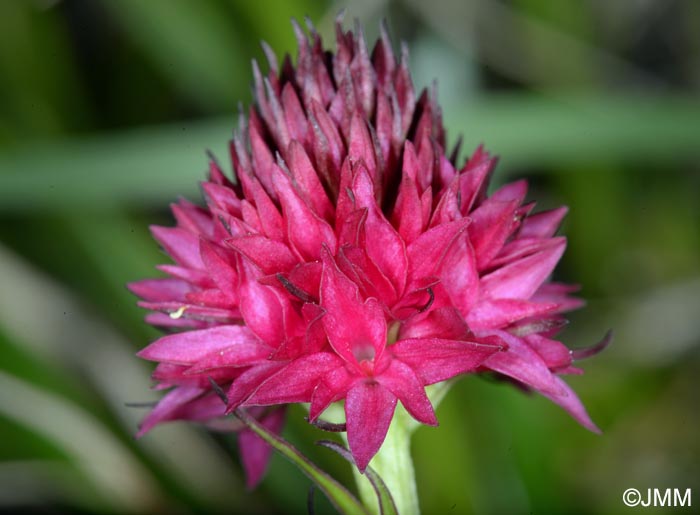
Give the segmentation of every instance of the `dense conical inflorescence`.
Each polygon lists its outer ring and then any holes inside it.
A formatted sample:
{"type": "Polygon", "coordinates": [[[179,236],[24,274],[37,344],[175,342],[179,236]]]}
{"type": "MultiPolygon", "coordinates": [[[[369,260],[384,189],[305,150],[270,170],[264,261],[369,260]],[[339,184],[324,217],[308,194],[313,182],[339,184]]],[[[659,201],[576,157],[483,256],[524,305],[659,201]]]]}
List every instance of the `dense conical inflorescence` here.
{"type": "MultiPolygon", "coordinates": [[[[398,401],[420,423],[438,424],[424,387],[465,373],[491,371],[552,398],[588,429],[597,430],[572,390],[556,374],[577,373],[570,350],[554,338],[563,321],[561,313],[580,304],[569,295],[575,288],[547,281],[565,249],[565,238],[554,236],[567,208],[532,214],[534,204],[525,202],[527,182],[510,183],[487,196],[487,185],[496,160],[479,147],[461,167],[454,152],[447,156],[440,110],[433,91],[414,92],[404,47],[397,59],[385,31],[370,53],[359,30],[347,32],[337,23],[335,54],[324,49],[318,34],[310,27],[310,38],[295,24],[299,48],[296,66],[287,56],[280,66],[266,47],[270,70],[265,76],[254,64],[255,106],[242,116],[230,147],[233,177],[229,178],[212,158],[207,181],[202,184],[206,204],[203,208],[182,200],[172,206],[176,227],[152,227],[153,235],[176,263],[158,267],[169,277],[142,281],[129,285],[151,312],[147,321],[173,331],[142,350],[139,356],[159,363],[153,375],[158,388],[170,389],[142,424],[141,434],[163,421],[185,419],[218,423],[215,419],[238,408],[248,408],[275,432],[281,430],[284,404],[310,402],[310,420],[316,419],[332,402],[344,401],[349,445],[358,466],[363,470],[382,444],[398,401]],[[212,390],[211,380],[227,389],[228,406],[224,406],[212,390]]],[[[261,478],[269,451],[253,434],[241,434],[241,449],[251,485],[261,478]]]]}

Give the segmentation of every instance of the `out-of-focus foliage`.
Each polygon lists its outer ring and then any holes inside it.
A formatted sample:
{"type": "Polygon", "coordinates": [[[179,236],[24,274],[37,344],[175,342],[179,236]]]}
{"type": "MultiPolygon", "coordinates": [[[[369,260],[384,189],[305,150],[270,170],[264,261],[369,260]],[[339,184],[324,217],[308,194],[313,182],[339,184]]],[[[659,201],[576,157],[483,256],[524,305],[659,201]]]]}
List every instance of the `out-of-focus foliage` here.
{"type": "MultiPolygon", "coordinates": [[[[475,377],[460,380],[437,411],[442,427],[419,429],[413,446],[424,513],[613,513],[624,509],[620,496],[626,488],[693,488],[694,503],[700,502],[700,413],[696,385],[700,367],[700,91],[700,4],[692,0],[642,2],[395,0],[336,3],[307,0],[246,1],[226,0],[2,0],[0,6],[0,509],[120,513],[173,512],[304,513],[308,480],[280,458],[274,458],[268,478],[256,492],[245,493],[231,438],[180,423],[161,427],[137,442],[132,438],[142,413],[124,403],[155,400],[158,394],[148,391],[150,366],[132,355],[157,334],[145,325],[124,282],[153,275],[153,266],[164,259],[146,231],[149,223],[170,223],[166,204],[181,194],[195,201],[206,164],[205,149],[210,149],[223,161],[238,102],[250,103],[251,59],[263,57],[258,42],[264,38],[278,54],[295,51],[289,18],[309,16],[327,39],[332,39],[332,23],[340,7],[347,7],[346,24],[358,17],[371,41],[386,17],[396,40],[407,40],[417,83],[426,87],[435,76],[451,141],[463,133],[466,153],[480,143],[503,157],[495,180],[526,175],[541,209],[565,203],[572,207],[564,228],[570,243],[557,277],[581,283],[589,307],[573,315],[563,339],[572,346],[590,344],[611,326],[617,331],[614,347],[584,365],[586,375],[570,379],[605,434],[589,434],[549,402],[475,377]]],[[[347,485],[353,480],[343,460],[311,443],[324,436],[303,422],[303,409],[293,410],[285,436],[347,485]]],[[[318,498],[318,512],[332,511],[318,498]]]]}

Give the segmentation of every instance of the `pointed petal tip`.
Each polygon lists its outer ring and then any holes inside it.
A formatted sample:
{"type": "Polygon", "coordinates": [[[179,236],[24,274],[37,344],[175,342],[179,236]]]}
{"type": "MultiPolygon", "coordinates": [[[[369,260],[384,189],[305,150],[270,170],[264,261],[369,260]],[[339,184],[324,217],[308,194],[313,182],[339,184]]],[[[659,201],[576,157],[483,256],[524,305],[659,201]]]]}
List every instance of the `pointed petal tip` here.
{"type": "Polygon", "coordinates": [[[576,414],[568,409],[562,405],[574,418],[581,426],[592,433],[596,435],[602,435],[603,431],[594,423],[588,414],[585,410],[585,408],[581,414],[576,414]]]}
{"type": "Polygon", "coordinates": [[[389,37],[389,26],[388,21],[386,17],[382,17],[379,24],[380,26],[380,34],[382,38],[386,38],[388,41],[389,37]]]}
{"type": "Polygon", "coordinates": [[[300,50],[308,44],[308,39],[303,29],[296,18],[292,16],[291,22],[296,39],[300,50]]]}
{"type": "Polygon", "coordinates": [[[356,457],[358,456],[354,456],[356,466],[359,472],[363,475],[364,475],[367,468],[373,456],[367,459],[363,457],[361,458],[356,457]]]}
{"type": "Polygon", "coordinates": [[[317,31],[312,19],[309,15],[305,15],[304,17],[304,21],[306,26],[310,33],[310,34],[315,36],[317,33],[317,31]]]}
{"type": "Polygon", "coordinates": [[[431,418],[430,419],[425,421],[421,421],[421,423],[430,427],[439,427],[439,422],[437,419],[436,415],[433,413],[431,418]]]}
{"type": "Polygon", "coordinates": [[[567,383],[559,377],[555,375],[555,380],[560,386],[565,394],[552,395],[541,391],[542,394],[561,407],[570,414],[575,421],[588,430],[596,434],[602,434],[601,430],[592,420],[580,399],[567,383]]]}

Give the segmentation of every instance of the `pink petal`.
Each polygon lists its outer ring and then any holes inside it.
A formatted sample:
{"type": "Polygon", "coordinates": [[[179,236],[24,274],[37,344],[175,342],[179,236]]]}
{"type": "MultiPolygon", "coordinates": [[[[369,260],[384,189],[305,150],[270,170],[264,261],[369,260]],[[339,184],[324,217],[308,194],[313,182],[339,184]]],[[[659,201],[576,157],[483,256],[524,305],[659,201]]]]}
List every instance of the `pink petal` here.
{"type": "Polygon", "coordinates": [[[384,440],[393,416],[396,405],[396,398],[392,393],[377,382],[369,380],[359,382],[348,391],[345,403],[345,407],[348,442],[356,464],[360,471],[363,472],[372,458],[376,454],[384,440]]]}
{"type": "MultiPolygon", "coordinates": [[[[244,173],[240,177],[247,199],[252,199],[263,234],[269,238],[280,241],[284,241],[285,233],[283,219],[281,214],[271,199],[268,193],[255,176],[244,173]]],[[[242,207],[245,207],[247,201],[242,201],[242,207]]]]}
{"type": "Polygon", "coordinates": [[[215,184],[224,186],[235,189],[236,185],[227,178],[215,159],[211,158],[209,164],[209,181],[215,184]]]}
{"type": "Polygon", "coordinates": [[[234,293],[238,283],[238,278],[235,269],[235,254],[210,243],[202,239],[200,242],[200,253],[201,259],[206,269],[210,276],[216,284],[219,290],[228,296],[231,300],[237,300],[237,295],[234,293]]]}
{"type": "Polygon", "coordinates": [[[461,210],[465,215],[469,213],[474,205],[480,203],[485,194],[491,174],[496,164],[496,159],[489,157],[487,153],[483,151],[482,147],[479,147],[464,168],[460,174],[461,210]]]}
{"type": "Polygon", "coordinates": [[[577,285],[570,285],[553,282],[547,282],[540,287],[531,298],[535,302],[547,302],[557,304],[557,312],[565,312],[580,308],[585,305],[585,301],[579,297],[570,296],[570,294],[579,290],[581,288],[577,285]]]}
{"type": "Polygon", "coordinates": [[[241,212],[241,201],[236,195],[234,191],[229,187],[211,182],[203,182],[202,187],[209,206],[217,208],[232,215],[240,216],[241,212]]]}
{"type": "Polygon", "coordinates": [[[369,118],[371,114],[372,110],[376,86],[374,69],[370,60],[363,34],[358,34],[356,41],[356,49],[355,54],[351,63],[351,74],[353,78],[356,92],[365,117],[369,118]]]}
{"type": "Polygon", "coordinates": [[[262,342],[256,339],[254,342],[249,342],[244,344],[239,343],[210,354],[196,361],[186,373],[187,375],[194,374],[202,374],[209,371],[222,368],[237,368],[251,365],[267,359],[272,354],[272,349],[262,342]]]}
{"type": "Polygon", "coordinates": [[[179,365],[163,362],[157,365],[152,375],[153,379],[158,382],[155,389],[160,390],[169,388],[173,386],[183,386],[200,388],[211,392],[211,385],[210,380],[214,380],[219,384],[226,384],[240,374],[240,370],[236,369],[220,369],[208,371],[205,375],[188,375],[189,367],[184,365],[179,365]]]}
{"type": "Polygon", "coordinates": [[[266,380],[284,367],[288,362],[266,361],[252,367],[241,374],[234,380],[227,392],[228,402],[227,413],[231,413],[238,407],[266,380]]]}
{"type": "Polygon", "coordinates": [[[238,251],[245,256],[257,266],[266,274],[271,274],[279,272],[287,272],[300,261],[293,255],[289,248],[285,243],[267,238],[261,235],[249,235],[226,240],[226,244],[238,251]]]}
{"type": "Polygon", "coordinates": [[[293,140],[290,144],[288,155],[288,166],[300,190],[304,199],[318,216],[327,221],[331,221],[334,214],[334,210],[322,185],[318,177],[317,173],[304,149],[298,141],[293,140]]]}
{"type": "Polygon", "coordinates": [[[425,226],[430,218],[433,202],[433,196],[432,189],[428,187],[421,195],[421,201],[422,217],[424,225],[425,226]]]}
{"type": "Polygon", "coordinates": [[[417,142],[417,155],[420,166],[417,171],[418,184],[422,190],[429,188],[433,181],[433,170],[435,163],[433,147],[434,140],[432,132],[434,127],[432,114],[434,113],[433,109],[428,100],[427,92],[425,89],[421,96],[421,106],[423,109],[420,116],[413,140],[417,142]]]}
{"type": "Polygon", "coordinates": [[[392,220],[402,238],[409,243],[413,241],[420,235],[424,225],[420,196],[417,186],[416,177],[418,164],[414,149],[410,141],[407,141],[404,148],[401,181],[395,206],[392,215],[392,220]]]}
{"type": "Polygon", "coordinates": [[[292,139],[296,140],[306,145],[309,129],[307,120],[301,104],[291,82],[284,85],[282,92],[282,105],[286,122],[292,139]]]}
{"type": "Polygon", "coordinates": [[[366,238],[365,242],[367,255],[392,282],[397,292],[401,294],[406,284],[407,258],[405,245],[400,236],[386,219],[377,205],[374,188],[368,174],[360,168],[355,177],[352,189],[357,208],[367,208],[367,217],[364,225],[366,238]]]}
{"type": "Polygon", "coordinates": [[[321,296],[320,305],[327,311],[322,321],[331,344],[336,352],[348,362],[356,364],[364,360],[371,361],[379,359],[386,343],[386,323],[383,311],[376,300],[371,298],[363,303],[360,298],[357,286],[344,275],[340,271],[332,258],[327,252],[323,252],[324,267],[321,283],[321,296]]]}
{"type": "Polygon", "coordinates": [[[310,402],[313,391],[324,374],[333,369],[344,366],[342,360],[332,353],[326,352],[321,352],[296,359],[265,381],[245,402],[245,406],[281,404],[303,402],[310,402]]]}
{"type": "MultiPolygon", "coordinates": [[[[457,176],[456,170],[451,161],[447,156],[444,155],[440,157],[439,176],[439,180],[443,188],[448,186],[454,181],[457,176]]],[[[458,207],[461,213],[461,203],[458,207]]]]}
{"type": "Polygon", "coordinates": [[[161,265],[157,265],[156,268],[174,278],[180,279],[198,287],[205,288],[210,288],[215,286],[213,281],[206,271],[202,270],[197,270],[170,264],[165,264],[161,265]]]}
{"type": "Polygon", "coordinates": [[[251,155],[253,159],[253,164],[256,176],[258,178],[268,194],[274,199],[275,193],[273,185],[274,182],[273,177],[274,172],[277,167],[272,154],[267,144],[263,139],[254,123],[249,123],[249,137],[251,148],[251,155]]]}
{"type": "MultiPolygon", "coordinates": [[[[246,475],[246,485],[248,489],[252,489],[256,487],[264,476],[273,450],[269,445],[252,431],[248,429],[241,431],[238,437],[238,443],[240,451],[242,464],[246,475]]],[[[285,409],[275,409],[258,421],[267,429],[276,434],[280,434],[284,425],[285,417],[285,409]]]]}
{"type": "Polygon", "coordinates": [[[457,235],[446,250],[435,273],[440,279],[442,285],[452,301],[454,305],[464,317],[468,314],[477,300],[480,284],[476,264],[475,257],[470,244],[467,231],[457,235]]]}
{"type": "Polygon", "coordinates": [[[391,281],[382,272],[373,261],[369,259],[363,248],[346,246],[338,252],[337,261],[338,266],[345,275],[358,285],[363,296],[366,297],[374,297],[387,305],[391,305],[397,300],[397,293],[391,281]]]}
{"type": "Polygon", "coordinates": [[[385,95],[378,94],[376,99],[377,103],[375,121],[376,135],[380,151],[387,165],[387,169],[395,163],[395,158],[392,151],[391,144],[392,122],[392,115],[389,101],[385,95]]]}
{"type": "Polygon", "coordinates": [[[340,222],[336,231],[338,236],[338,245],[340,249],[345,245],[359,246],[364,238],[364,226],[367,215],[367,209],[358,209],[350,212],[340,222]]]}
{"type": "Polygon", "coordinates": [[[492,194],[490,198],[493,200],[501,202],[506,202],[515,200],[518,204],[522,203],[527,193],[528,185],[526,180],[523,179],[507,184],[501,187],[492,194]]]}
{"type": "Polygon", "coordinates": [[[576,394],[561,378],[554,376],[554,381],[559,389],[559,393],[539,392],[563,408],[577,421],[585,428],[595,433],[600,434],[602,432],[591,419],[582,403],[576,394]]]}
{"type": "Polygon", "coordinates": [[[419,377],[424,385],[432,384],[449,379],[457,375],[473,371],[485,361],[488,357],[501,350],[500,346],[469,341],[461,341],[431,338],[401,340],[389,348],[395,357],[410,366],[419,377]]]}
{"type": "Polygon", "coordinates": [[[181,198],[178,204],[171,204],[171,210],[177,222],[177,225],[189,232],[206,236],[211,236],[213,228],[212,217],[208,211],[181,198]]]}
{"type": "Polygon", "coordinates": [[[470,222],[468,219],[464,219],[439,225],[430,229],[422,234],[412,243],[407,247],[407,251],[409,266],[409,282],[414,282],[426,276],[431,276],[436,275],[436,270],[442,262],[445,254],[454,240],[465,230],[470,222]]]}
{"type": "Polygon", "coordinates": [[[373,184],[377,185],[377,167],[374,146],[367,128],[366,123],[359,113],[355,113],[352,119],[351,123],[348,154],[348,158],[354,162],[363,162],[369,174],[373,179],[373,184]]]}
{"type": "Polygon", "coordinates": [[[163,246],[165,250],[179,265],[200,270],[204,268],[200,258],[199,247],[199,236],[195,234],[178,227],[172,227],[150,226],[153,237],[163,246]]]}
{"type": "Polygon", "coordinates": [[[353,384],[359,380],[357,376],[349,372],[346,367],[332,369],[323,376],[313,393],[309,413],[309,419],[313,421],[333,402],[337,401],[345,397],[348,391],[353,384]]]}
{"type": "Polygon", "coordinates": [[[559,369],[557,369],[556,372],[559,375],[567,374],[570,375],[581,375],[584,373],[583,369],[576,367],[570,366],[559,369]]]}
{"type": "Polygon", "coordinates": [[[273,137],[275,146],[279,149],[287,149],[290,142],[290,138],[286,122],[284,118],[279,96],[279,86],[276,75],[272,70],[268,77],[264,78],[264,85],[267,92],[267,98],[269,101],[269,110],[261,111],[264,116],[267,127],[273,137]]]}
{"type": "Polygon", "coordinates": [[[225,309],[232,308],[237,309],[237,299],[234,297],[235,293],[232,288],[229,288],[228,292],[224,292],[217,288],[204,290],[187,293],[185,297],[186,302],[190,304],[215,308],[221,308],[225,309]]]}
{"type": "Polygon", "coordinates": [[[399,112],[395,114],[400,116],[401,137],[404,137],[409,129],[414,113],[416,99],[415,92],[408,67],[408,51],[404,46],[401,53],[401,59],[392,85],[395,91],[396,96],[399,108],[399,112]]]}
{"type": "Polygon", "coordinates": [[[568,211],[566,205],[555,209],[534,214],[527,217],[520,228],[518,234],[518,238],[550,238],[555,234],[558,228],[568,211]]]}
{"type": "Polygon", "coordinates": [[[258,211],[252,203],[244,199],[241,203],[241,214],[242,222],[247,225],[250,229],[249,231],[241,230],[240,231],[238,223],[234,223],[233,227],[230,228],[230,232],[235,236],[242,236],[254,233],[265,233],[259,216],[258,211]]]}
{"type": "Polygon", "coordinates": [[[314,303],[305,303],[302,307],[302,314],[306,325],[305,336],[305,354],[319,352],[323,348],[327,346],[327,339],[322,322],[322,318],[325,313],[319,305],[314,303]]]}
{"type": "Polygon", "coordinates": [[[333,191],[337,192],[338,184],[337,178],[342,164],[345,151],[344,145],[335,125],[321,104],[316,99],[310,102],[310,108],[309,119],[314,133],[313,144],[314,157],[321,176],[324,178],[329,188],[333,191]]]}
{"type": "Polygon", "coordinates": [[[548,249],[518,260],[487,275],[482,278],[482,289],[486,297],[496,299],[504,298],[517,299],[529,299],[549,276],[565,250],[565,240],[562,241],[548,249]]]}
{"type": "Polygon", "coordinates": [[[130,283],[126,286],[135,294],[145,300],[153,302],[170,301],[183,301],[186,293],[192,291],[192,286],[183,280],[170,278],[165,278],[161,279],[149,279],[130,283]]]}
{"type": "Polygon", "coordinates": [[[252,266],[243,260],[239,271],[241,280],[239,290],[241,313],[246,324],[256,335],[271,346],[276,347],[284,337],[283,311],[280,299],[274,289],[263,285],[258,282],[259,274],[252,266]]]}
{"type": "Polygon", "coordinates": [[[177,364],[192,364],[213,353],[222,351],[231,348],[228,352],[233,352],[233,348],[239,345],[242,350],[252,346],[257,348],[259,341],[246,326],[226,325],[200,330],[188,331],[165,336],[152,343],[137,354],[141,358],[153,361],[159,361],[177,364]]]}
{"type": "Polygon", "coordinates": [[[390,40],[384,22],[380,26],[381,32],[380,38],[377,42],[372,54],[372,60],[380,88],[386,86],[393,80],[396,64],[390,40]]]}
{"type": "Polygon", "coordinates": [[[143,421],[140,426],[137,434],[137,438],[142,436],[152,429],[156,425],[160,423],[176,419],[178,415],[178,411],[183,405],[196,398],[202,395],[206,390],[199,388],[179,386],[167,393],[150,412],[143,421]]]}
{"type": "Polygon", "coordinates": [[[563,395],[563,390],[556,380],[556,376],[552,374],[543,359],[521,339],[503,331],[490,331],[484,334],[496,336],[505,341],[508,346],[507,351],[495,353],[486,359],[482,366],[513,378],[541,392],[556,395],[563,395]]]}
{"type": "Polygon", "coordinates": [[[391,310],[392,316],[398,320],[405,322],[412,318],[418,314],[436,309],[438,305],[435,304],[436,297],[434,292],[440,281],[434,278],[425,278],[425,287],[406,293],[397,303],[392,305],[391,310]]]}
{"type": "Polygon", "coordinates": [[[486,299],[480,301],[470,310],[465,319],[470,328],[477,330],[493,328],[502,328],[525,318],[535,317],[548,315],[552,313],[558,308],[557,304],[551,303],[539,303],[522,300],[510,299],[500,299],[490,300],[486,299]]]}
{"type": "Polygon", "coordinates": [[[411,318],[402,323],[399,334],[399,339],[434,338],[453,340],[465,340],[470,333],[470,330],[461,314],[453,307],[449,306],[445,306],[422,313],[411,318]]]}
{"type": "Polygon", "coordinates": [[[349,229],[343,229],[346,224],[357,228],[360,218],[364,224],[364,218],[368,209],[357,208],[354,196],[351,188],[353,180],[355,166],[352,164],[350,159],[345,159],[340,170],[338,187],[339,189],[336,201],[336,213],[335,228],[337,234],[345,233],[346,237],[350,237],[345,241],[354,244],[355,240],[351,238],[353,230],[349,229]],[[352,216],[356,219],[352,221],[347,219],[352,216]]]}
{"type": "Polygon", "coordinates": [[[431,226],[435,226],[441,224],[448,223],[452,221],[459,220],[463,218],[459,208],[458,180],[455,179],[448,187],[442,191],[437,205],[434,210],[430,223],[431,226]]]}
{"type": "Polygon", "coordinates": [[[470,237],[477,260],[478,270],[483,270],[489,266],[491,261],[501,250],[506,240],[519,225],[515,214],[519,204],[519,200],[503,201],[497,201],[491,198],[488,199],[470,214],[472,221],[470,228],[470,237]]]}
{"type": "Polygon", "coordinates": [[[360,108],[349,70],[345,67],[344,74],[338,84],[338,89],[335,93],[328,109],[328,113],[340,130],[343,137],[349,144],[350,140],[351,121],[353,117],[353,113],[358,112],[360,108]]]}
{"type": "Polygon", "coordinates": [[[392,392],[401,402],[406,409],[417,421],[428,425],[437,426],[438,424],[433,408],[425,392],[425,388],[411,367],[400,361],[393,360],[388,368],[375,378],[380,384],[392,392]]]}
{"type": "Polygon", "coordinates": [[[329,224],[314,213],[310,208],[299,196],[292,186],[288,177],[280,170],[275,176],[275,187],[279,196],[287,226],[287,234],[291,245],[305,261],[318,260],[321,248],[325,244],[335,251],[336,243],[336,238],[333,230],[329,224]]]}
{"type": "Polygon", "coordinates": [[[531,334],[523,338],[537,353],[544,361],[547,367],[551,369],[558,369],[566,367],[570,365],[572,361],[572,355],[570,349],[558,341],[550,339],[538,334],[531,334]]]}
{"type": "Polygon", "coordinates": [[[323,266],[320,262],[313,262],[309,263],[301,263],[291,270],[288,279],[295,285],[313,297],[318,297],[318,293],[320,289],[320,284],[323,266]]]}
{"type": "Polygon", "coordinates": [[[561,241],[566,241],[562,238],[549,238],[545,239],[535,238],[518,238],[504,245],[498,255],[490,261],[489,268],[494,269],[502,267],[521,258],[537,253],[557,245],[561,244],[561,241]]]}

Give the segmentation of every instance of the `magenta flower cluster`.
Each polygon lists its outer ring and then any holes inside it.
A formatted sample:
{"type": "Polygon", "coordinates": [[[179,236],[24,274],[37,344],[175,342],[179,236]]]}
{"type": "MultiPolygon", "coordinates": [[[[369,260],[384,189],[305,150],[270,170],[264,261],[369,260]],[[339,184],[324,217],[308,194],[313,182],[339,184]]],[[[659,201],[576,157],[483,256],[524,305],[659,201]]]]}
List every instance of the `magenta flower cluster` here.
{"type": "MultiPolygon", "coordinates": [[[[148,322],[172,330],[138,354],[158,363],[153,376],[159,389],[169,390],[143,422],[141,434],[160,423],[181,418],[216,424],[218,418],[242,406],[273,431],[280,432],[287,403],[310,403],[310,421],[316,420],[330,404],[344,400],[348,443],[357,466],[363,471],[382,444],[398,402],[422,424],[438,425],[425,387],[466,373],[489,372],[502,375],[553,400],[587,428],[597,431],[577,397],[557,374],[580,373],[572,364],[572,352],[554,337],[563,322],[562,313],[579,305],[571,286],[548,281],[567,243],[554,234],[566,212],[565,207],[533,214],[534,203],[526,203],[527,182],[509,183],[487,196],[487,188],[496,160],[479,147],[461,167],[445,151],[445,132],[433,92],[415,94],[404,49],[397,60],[385,31],[371,53],[360,34],[344,31],[338,23],[336,53],[327,52],[313,28],[309,37],[296,25],[299,50],[296,66],[287,56],[280,67],[268,50],[269,73],[255,69],[255,106],[244,116],[229,148],[235,178],[229,178],[212,159],[208,179],[203,185],[205,208],[182,200],[172,206],[176,227],[152,227],[153,235],[175,262],[158,267],[169,277],[139,281],[129,286],[149,311],[148,322]],[[210,379],[227,390],[228,407],[214,393],[210,379]]],[[[271,449],[248,430],[239,434],[242,455],[251,486],[261,478],[271,449]]]]}

